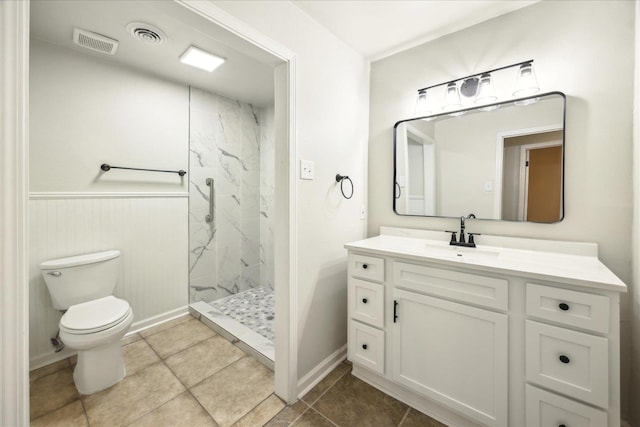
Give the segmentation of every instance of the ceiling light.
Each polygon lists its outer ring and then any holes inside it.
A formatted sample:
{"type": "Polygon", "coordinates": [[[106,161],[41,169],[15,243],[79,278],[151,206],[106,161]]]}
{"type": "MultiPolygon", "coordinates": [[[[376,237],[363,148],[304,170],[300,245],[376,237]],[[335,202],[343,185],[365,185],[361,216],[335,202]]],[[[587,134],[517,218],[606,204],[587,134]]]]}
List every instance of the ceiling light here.
{"type": "Polygon", "coordinates": [[[225,59],[202,50],[191,45],[180,57],[180,62],[206,71],[211,72],[225,62],[225,59]]]}

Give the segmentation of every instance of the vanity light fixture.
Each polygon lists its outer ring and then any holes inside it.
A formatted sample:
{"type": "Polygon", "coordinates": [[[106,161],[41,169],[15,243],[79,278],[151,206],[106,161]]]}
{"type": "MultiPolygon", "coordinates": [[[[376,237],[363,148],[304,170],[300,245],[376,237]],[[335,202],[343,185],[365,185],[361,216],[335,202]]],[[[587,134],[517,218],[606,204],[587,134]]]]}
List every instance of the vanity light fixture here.
{"type": "MultiPolygon", "coordinates": [[[[495,72],[512,68],[519,67],[517,77],[516,88],[512,95],[516,97],[524,97],[532,95],[540,91],[533,65],[533,59],[489,70],[464,77],[419,89],[415,111],[416,117],[422,117],[432,113],[427,106],[427,92],[432,93],[435,88],[445,86],[444,100],[441,107],[442,111],[448,112],[452,116],[462,115],[465,111],[455,111],[470,107],[460,95],[468,99],[473,98],[475,104],[489,104],[479,110],[490,111],[500,107],[492,104],[499,100],[495,90],[494,81],[495,72]]],[[[527,105],[521,102],[516,102],[517,105],[527,105]]],[[[533,103],[537,99],[532,99],[527,103],[533,103]]]]}
{"type": "Polygon", "coordinates": [[[425,116],[431,114],[431,112],[428,108],[427,103],[427,90],[422,90],[418,92],[418,97],[416,102],[415,111],[415,116],[425,116]]]}
{"type": "Polygon", "coordinates": [[[514,96],[519,97],[525,97],[533,95],[540,91],[537,80],[535,72],[531,63],[525,63],[520,66],[517,78],[515,91],[513,93],[514,96]]]}
{"type": "Polygon", "coordinates": [[[180,62],[206,71],[211,72],[225,62],[225,59],[193,46],[190,46],[179,58],[180,62]]]}
{"type": "Polygon", "coordinates": [[[444,102],[442,109],[444,111],[450,111],[458,109],[462,107],[459,90],[455,82],[451,82],[447,84],[445,97],[444,102]]]}
{"type": "MultiPolygon", "coordinates": [[[[491,74],[487,73],[483,73],[480,77],[477,94],[474,102],[477,104],[489,104],[495,102],[498,98],[496,95],[492,80],[491,74]]],[[[491,111],[498,108],[498,105],[481,108],[481,111],[491,111]]]]}

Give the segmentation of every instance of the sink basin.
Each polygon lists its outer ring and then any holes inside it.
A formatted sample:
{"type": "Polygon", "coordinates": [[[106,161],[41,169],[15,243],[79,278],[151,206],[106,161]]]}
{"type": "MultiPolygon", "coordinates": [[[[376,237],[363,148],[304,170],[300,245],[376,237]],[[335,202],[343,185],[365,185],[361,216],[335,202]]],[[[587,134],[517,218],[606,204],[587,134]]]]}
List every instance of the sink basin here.
{"type": "Polygon", "coordinates": [[[424,251],[425,255],[439,258],[443,258],[462,261],[460,262],[485,262],[495,260],[499,257],[500,252],[491,250],[484,249],[463,247],[447,245],[435,245],[426,243],[424,247],[424,251]]]}

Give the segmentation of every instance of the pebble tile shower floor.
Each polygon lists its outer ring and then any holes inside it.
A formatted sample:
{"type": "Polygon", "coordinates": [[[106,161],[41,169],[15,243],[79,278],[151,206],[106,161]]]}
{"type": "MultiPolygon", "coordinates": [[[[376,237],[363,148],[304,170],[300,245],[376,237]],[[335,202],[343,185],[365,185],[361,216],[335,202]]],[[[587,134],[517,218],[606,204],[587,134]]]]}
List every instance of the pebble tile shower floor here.
{"type": "Polygon", "coordinates": [[[273,290],[263,287],[256,287],[221,299],[213,302],[209,303],[213,308],[230,317],[271,341],[275,342],[274,324],[275,314],[275,303],[273,290]]]}
{"type": "Polygon", "coordinates": [[[342,363],[295,404],[287,406],[273,392],[274,373],[191,316],[184,316],[123,339],[123,347],[127,376],[123,381],[106,390],[90,395],[79,395],[73,383],[72,374],[75,358],[66,359],[30,372],[30,381],[32,426],[266,426],[272,427],[311,426],[440,427],[445,426],[353,377],[349,363],[342,363]]]}

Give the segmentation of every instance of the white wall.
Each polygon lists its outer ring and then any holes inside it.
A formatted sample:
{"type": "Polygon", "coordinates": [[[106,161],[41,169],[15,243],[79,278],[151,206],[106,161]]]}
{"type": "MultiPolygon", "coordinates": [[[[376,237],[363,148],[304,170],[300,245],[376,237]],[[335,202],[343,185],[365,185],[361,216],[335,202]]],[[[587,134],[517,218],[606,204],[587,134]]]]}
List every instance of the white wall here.
{"type": "MultiPolygon", "coordinates": [[[[560,90],[567,95],[565,185],[565,218],[561,223],[551,225],[486,221],[469,221],[466,227],[472,232],[599,243],[600,259],[623,280],[631,286],[631,252],[630,235],[632,211],[632,118],[634,46],[634,2],[618,1],[544,1],[372,63],[369,158],[369,191],[369,235],[376,235],[381,225],[442,230],[458,226],[458,219],[412,218],[397,216],[392,211],[393,177],[392,126],[398,120],[412,116],[418,88],[532,58],[542,91],[560,90]]],[[[628,413],[630,345],[628,297],[622,296],[622,415],[626,420],[628,413]]]]}
{"type": "Polygon", "coordinates": [[[366,154],[368,107],[368,65],[362,56],[356,53],[289,2],[214,1],[213,3],[294,52],[297,57],[297,87],[295,111],[297,132],[297,164],[300,159],[312,160],[315,166],[315,178],[311,181],[298,181],[298,193],[293,196],[297,205],[298,257],[296,290],[298,298],[298,373],[301,378],[346,343],[346,252],[342,245],[365,236],[364,222],[360,220],[360,206],[366,203],[366,154]],[[351,200],[343,200],[335,181],[336,173],[349,175],[355,183],[355,193],[351,200]]]}
{"type": "Polygon", "coordinates": [[[104,173],[98,168],[104,162],[118,166],[173,170],[188,169],[189,102],[188,87],[156,78],[116,65],[105,55],[80,52],[32,39],[31,50],[30,83],[32,88],[30,110],[30,137],[33,142],[30,151],[30,192],[187,191],[187,177],[181,178],[176,174],[144,173],[134,171],[114,170],[104,173]]]}
{"type": "Polygon", "coordinates": [[[187,226],[188,204],[186,181],[176,175],[113,170],[103,175],[99,174],[99,165],[106,161],[116,165],[168,169],[188,169],[188,88],[128,69],[67,49],[32,40],[30,76],[30,248],[30,356],[32,368],[44,364],[56,358],[48,338],[55,335],[60,314],[52,307],[47,289],[37,266],[45,260],[110,249],[119,249],[122,253],[122,271],[114,293],[131,304],[134,314],[134,328],[186,309],[188,294],[188,235],[187,226]]]}

